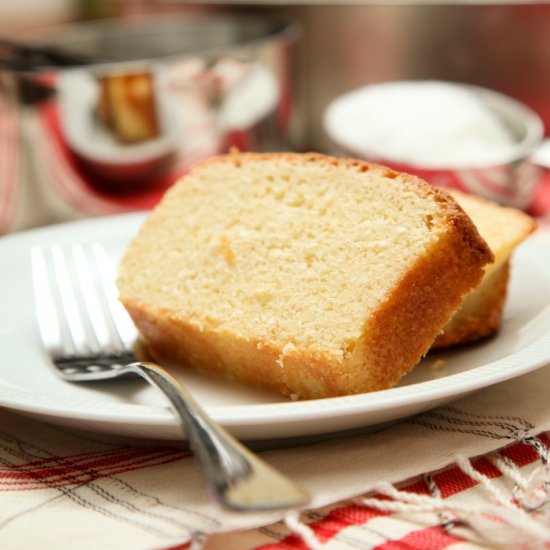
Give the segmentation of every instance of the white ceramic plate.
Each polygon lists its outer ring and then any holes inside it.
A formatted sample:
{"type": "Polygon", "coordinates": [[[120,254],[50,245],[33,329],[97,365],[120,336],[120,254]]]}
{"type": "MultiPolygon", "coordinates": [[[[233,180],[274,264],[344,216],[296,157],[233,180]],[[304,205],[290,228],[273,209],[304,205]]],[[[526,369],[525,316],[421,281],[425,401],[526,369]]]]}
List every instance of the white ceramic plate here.
{"type": "MultiPolygon", "coordinates": [[[[495,383],[521,375],[550,362],[550,248],[534,239],[522,245],[515,255],[511,287],[503,327],[498,336],[483,343],[428,357],[395,389],[346,397],[298,402],[291,402],[271,392],[186,371],[179,375],[197,398],[216,419],[239,437],[248,440],[287,440],[374,426],[415,414],[495,383]],[[440,371],[430,368],[436,358],[446,359],[446,367],[440,371]]],[[[126,243],[135,233],[142,219],[138,213],[70,223],[5,237],[0,240],[0,305],[0,405],[59,424],[104,434],[160,440],[181,438],[178,426],[162,395],[140,380],[123,380],[84,385],[69,384],[56,377],[41,346],[34,316],[29,254],[32,245],[41,245],[83,243],[97,241],[103,243],[111,259],[116,262],[126,243]]]]}

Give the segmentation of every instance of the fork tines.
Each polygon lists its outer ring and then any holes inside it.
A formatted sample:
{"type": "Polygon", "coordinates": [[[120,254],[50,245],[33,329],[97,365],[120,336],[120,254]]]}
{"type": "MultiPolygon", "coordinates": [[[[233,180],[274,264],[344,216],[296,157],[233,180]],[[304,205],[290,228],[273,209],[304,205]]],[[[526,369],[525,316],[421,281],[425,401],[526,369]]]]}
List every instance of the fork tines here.
{"type": "Polygon", "coordinates": [[[136,337],[136,329],[123,307],[118,301],[114,272],[103,247],[98,242],[87,245],[75,245],[65,248],[55,244],[48,251],[36,246],[31,250],[33,281],[38,325],[44,346],[57,366],[61,368],[64,362],[73,367],[80,357],[83,364],[100,363],[103,357],[112,364],[113,357],[120,357],[121,364],[135,360],[131,348],[136,337]]]}

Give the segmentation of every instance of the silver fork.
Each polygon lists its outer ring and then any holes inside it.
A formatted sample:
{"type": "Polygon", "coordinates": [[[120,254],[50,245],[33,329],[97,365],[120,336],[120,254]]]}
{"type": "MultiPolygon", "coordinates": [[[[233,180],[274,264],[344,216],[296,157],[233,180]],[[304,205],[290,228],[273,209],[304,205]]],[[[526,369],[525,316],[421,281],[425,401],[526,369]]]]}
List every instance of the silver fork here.
{"type": "Polygon", "coordinates": [[[48,252],[38,247],[32,248],[31,257],[37,319],[42,341],[59,377],[71,382],[89,382],[114,378],[131,373],[138,374],[165,394],[178,418],[202,468],[208,492],[223,507],[240,512],[288,509],[305,505],[308,500],[306,493],[293,482],[248,450],[208,416],[179,381],[157,364],[139,361],[132,350],[136,337],[136,329],[117,297],[113,271],[103,247],[96,242],[88,246],[73,245],[68,252],[56,244],[48,252]]]}

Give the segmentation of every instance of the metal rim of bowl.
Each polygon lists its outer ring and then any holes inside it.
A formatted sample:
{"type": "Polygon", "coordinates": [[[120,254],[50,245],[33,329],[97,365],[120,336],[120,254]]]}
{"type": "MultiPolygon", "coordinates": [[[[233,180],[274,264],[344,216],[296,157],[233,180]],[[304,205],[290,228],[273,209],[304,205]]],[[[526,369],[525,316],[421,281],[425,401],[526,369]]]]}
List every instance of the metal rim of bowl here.
{"type": "MultiPolygon", "coordinates": [[[[216,13],[212,14],[191,14],[153,15],[143,19],[129,20],[113,18],[84,22],[70,23],[34,32],[25,43],[35,46],[58,48],[62,51],[69,46],[82,41],[82,37],[86,32],[103,31],[113,36],[117,35],[121,37],[126,34],[135,33],[140,29],[154,26],[160,28],[165,25],[172,27],[180,25],[182,29],[191,25],[207,25],[224,21],[233,24],[258,23],[266,25],[266,32],[255,37],[227,44],[179,51],[163,55],[151,55],[136,59],[100,59],[96,62],[69,67],[72,69],[77,68],[98,69],[115,68],[120,66],[129,67],[146,64],[171,61],[193,56],[210,57],[236,52],[248,48],[256,48],[273,41],[279,41],[290,44],[298,40],[301,34],[301,27],[298,21],[290,17],[268,17],[254,13],[241,14],[216,13]]],[[[38,69],[31,72],[45,72],[65,70],[69,68],[45,64],[38,69]]],[[[30,72],[23,70],[14,72],[30,72]]]]}

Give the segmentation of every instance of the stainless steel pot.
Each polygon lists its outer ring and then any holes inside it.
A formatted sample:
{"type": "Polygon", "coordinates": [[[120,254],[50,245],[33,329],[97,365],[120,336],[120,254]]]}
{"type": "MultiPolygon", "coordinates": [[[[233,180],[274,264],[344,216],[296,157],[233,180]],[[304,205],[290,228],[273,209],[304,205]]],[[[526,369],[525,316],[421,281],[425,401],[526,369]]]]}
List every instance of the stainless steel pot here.
{"type": "Polygon", "coordinates": [[[279,150],[289,148],[293,117],[293,95],[290,76],[290,49],[298,34],[297,26],[287,19],[277,17],[204,15],[147,18],[133,21],[120,20],[64,26],[51,33],[33,37],[32,44],[26,43],[27,50],[4,58],[0,71],[0,188],[0,233],[73,218],[152,207],[164,190],[194,162],[235,146],[242,150],[279,150]]]}

